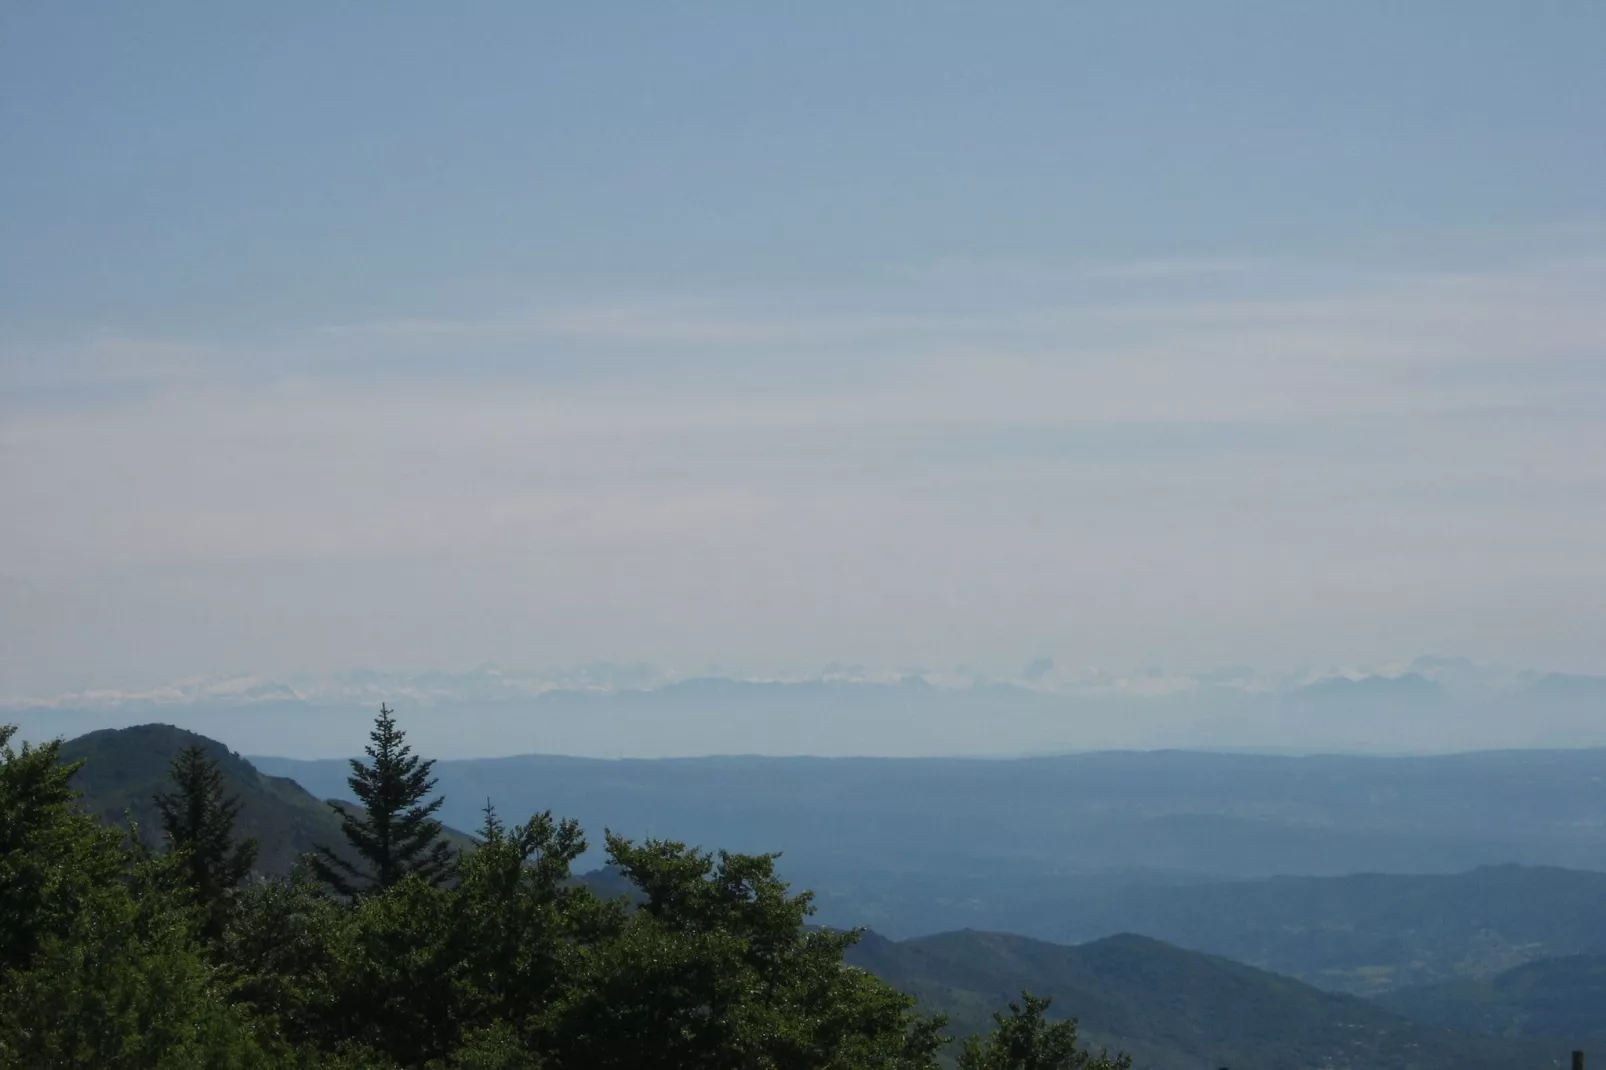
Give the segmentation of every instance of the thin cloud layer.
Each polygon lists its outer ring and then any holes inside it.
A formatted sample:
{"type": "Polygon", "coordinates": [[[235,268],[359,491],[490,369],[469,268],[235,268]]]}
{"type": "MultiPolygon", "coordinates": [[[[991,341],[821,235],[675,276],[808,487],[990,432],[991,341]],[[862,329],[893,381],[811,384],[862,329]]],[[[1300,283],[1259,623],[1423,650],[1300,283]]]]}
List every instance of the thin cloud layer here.
{"type": "Polygon", "coordinates": [[[1605,637],[1606,437],[1606,259],[1571,256],[1477,270],[1378,273],[1251,261],[1117,265],[1003,293],[963,266],[865,293],[751,293],[598,301],[200,341],[110,336],[8,346],[0,373],[11,386],[0,429],[0,490],[13,507],[0,535],[0,683],[17,692],[199,671],[635,658],[947,662],[1067,650],[1081,663],[1171,658],[1192,664],[1382,658],[1436,648],[1589,670],[1605,637]]]}

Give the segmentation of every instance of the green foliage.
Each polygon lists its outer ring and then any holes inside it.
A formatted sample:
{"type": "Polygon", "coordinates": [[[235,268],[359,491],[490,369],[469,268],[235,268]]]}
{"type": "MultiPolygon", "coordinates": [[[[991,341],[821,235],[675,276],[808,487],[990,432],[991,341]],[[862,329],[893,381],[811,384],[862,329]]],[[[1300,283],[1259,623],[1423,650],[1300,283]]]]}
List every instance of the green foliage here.
{"type": "Polygon", "coordinates": [[[430,773],[434,763],[413,754],[389,707],[382,705],[365,751],[371,762],[352,759],[348,785],[364,808],[360,816],[334,801],[329,804],[341,817],[343,835],[361,861],[354,861],[328,845],[320,844],[311,862],[315,873],[339,894],[350,897],[388,889],[411,875],[437,886],[450,878],[455,858],[440,823],[433,816],[444,800],[440,797],[424,801],[436,784],[430,773]]]}
{"type": "Polygon", "coordinates": [[[173,760],[171,774],[176,790],[154,796],[163,826],[188,890],[202,910],[204,930],[209,939],[218,939],[223,931],[236,887],[251,871],[259,850],[257,840],[234,841],[234,828],[240,805],[238,797],[226,794],[221,769],[198,745],[185,747],[173,760]]]}
{"type": "Polygon", "coordinates": [[[1124,1055],[1113,1058],[1102,1052],[1096,1057],[1078,1047],[1078,1025],[1074,1020],[1048,1021],[1046,1013],[1053,1000],[1023,992],[1021,1004],[1009,1003],[1009,1014],[994,1013],[994,1031],[986,1036],[972,1036],[966,1039],[958,1064],[959,1070],[1130,1070],[1132,1059],[1124,1055]]]}
{"type": "Polygon", "coordinates": [[[27,967],[44,941],[67,934],[96,891],[118,879],[122,860],[116,848],[121,838],[78,810],[70,783],[77,766],[61,763],[59,742],[14,751],[9,744],[16,728],[0,724],[0,975],[27,967]]]}
{"type": "Polygon", "coordinates": [[[0,1065],[20,1067],[175,1068],[232,1068],[276,1065],[260,1044],[247,1009],[229,1003],[218,973],[196,945],[187,912],[151,888],[138,895],[124,883],[99,890],[63,934],[46,937],[28,969],[7,976],[0,999],[0,1065]]]}
{"type": "Polygon", "coordinates": [[[249,1013],[227,1000],[220,974],[196,942],[197,913],[174,891],[175,860],[151,857],[76,808],[69,782],[76,767],[60,763],[58,743],[14,751],[9,746],[12,729],[0,726],[0,1015],[0,1067],[225,1068],[268,1065],[249,1013]]]}
{"type": "Polygon", "coordinates": [[[262,882],[241,890],[218,952],[233,999],[249,1006],[275,1033],[309,1043],[323,1043],[332,1052],[344,1034],[333,1013],[335,981],[339,964],[336,954],[350,920],[349,913],[327,895],[322,886],[302,868],[287,878],[262,882]]]}
{"type": "Polygon", "coordinates": [[[431,1061],[426,1070],[540,1070],[542,1062],[529,1051],[518,1031],[504,1022],[498,1021],[489,1026],[473,1031],[466,1036],[463,1044],[446,1059],[431,1061]]]}
{"type": "Polygon", "coordinates": [[[615,931],[620,911],[600,902],[571,880],[571,865],[588,846],[576,822],[555,820],[546,812],[510,829],[503,825],[488,804],[478,846],[464,858],[452,897],[451,936],[461,991],[466,995],[464,1020],[485,1024],[506,1023],[528,1037],[542,1029],[551,1006],[570,979],[580,947],[615,931]]]}
{"type": "Polygon", "coordinates": [[[929,1068],[940,1041],[936,1022],[912,1012],[912,1001],[878,979],[844,966],[840,957],[853,936],[806,930],[808,896],[789,896],[767,857],[723,855],[719,860],[676,844],[609,841],[610,857],[642,891],[642,908],[600,899],[571,879],[570,865],[586,848],[578,827],[543,814],[508,829],[488,809],[479,847],[464,858],[454,885],[440,888],[415,875],[344,905],[306,882],[247,893],[225,946],[243,971],[238,993],[294,1043],[327,1051],[346,1041],[403,1067],[622,1067],[929,1068]]]}
{"type": "Polygon", "coordinates": [[[609,835],[609,860],[643,893],[639,908],[623,916],[614,936],[587,948],[577,964],[581,983],[559,1012],[559,1064],[625,1068],[639,1066],[912,1068],[933,1066],[940,1022],[914,1013],[912,1000],[869,975],[843,968],[841,956],[857,935],[808,930],[803,923],[812,911],[809,894],[791,896],[773,871],[774,856],[710,855],[672,842],[652,841],[640,845],[609,835]]]}

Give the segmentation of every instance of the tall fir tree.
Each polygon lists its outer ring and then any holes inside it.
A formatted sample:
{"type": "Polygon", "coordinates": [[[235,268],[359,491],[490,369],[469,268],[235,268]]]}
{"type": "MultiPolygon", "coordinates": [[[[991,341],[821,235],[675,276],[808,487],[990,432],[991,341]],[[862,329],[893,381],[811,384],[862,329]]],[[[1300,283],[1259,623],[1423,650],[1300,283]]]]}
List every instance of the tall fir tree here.
{"type": "Polygon", "coordinates": [[[226,794],[222,770],[200,747],[191,745],[180,751],[171,762],[170,773],[176,790],[154,796],[164,829],[185,882],[204,912],[203,931],[211,940],[221,937],[235,889],[250,872],[257,858],[259,845],[254,838],[236,842],[233,833],[240,806],[239,797],[226,794]]]}
{"type": "Polygon", "coordinates": [[[382,705],[365,752],[371,762],[351,759],[352,774],[347,782],[363,809],[361,815],[336,802],[328,804],[341,816],[343,834],[360,862],[344,856],[325,844],[309,859],[315,875],[341,895],[355,897],[389,888],[410,875],[417,875],[436,887],[447,882],[455,867],[454,852],[444,838],[442,826],[433,816],[444,800],[439,796],[425,802],[437,781],[430,775],[434,762],[413,754],[387,705],[382,705]]]}

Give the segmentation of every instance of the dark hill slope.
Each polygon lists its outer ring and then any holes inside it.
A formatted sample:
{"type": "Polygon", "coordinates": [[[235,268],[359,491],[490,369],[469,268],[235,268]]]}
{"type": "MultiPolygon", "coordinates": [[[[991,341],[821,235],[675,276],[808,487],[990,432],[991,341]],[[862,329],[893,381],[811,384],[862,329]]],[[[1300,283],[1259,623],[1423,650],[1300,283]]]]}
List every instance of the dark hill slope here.
{"type": "MultiPolygon", "coordinates": [[[[265,874],[287,874],[301,856],[323,843],[342,850],[346,846],[338,818],[327,805],[290,778],[267,775],[214,739],[168,725],[151,724],[98,731],[67,741],[62,748],[63,760],[84,762],[73,783],[83,793],[82,806],[106,821],[121,823],[132,817],[146,842],[154,846],[161,842],[161,821],[152,796],[172,789],[168,771],[173,757],[186,746],[197,745],[219,764],[229,791],[239,796],[240,808],[236,831],[241,838],[254,837],[260,842],[258,869],[265,874]]],[[[448,838],[460,848],[470,841],[463,833],[448,829],[448,838]]]]}
{"type": "Polygon", "coordinates": [[[884,978],[920,999],[928,1008],[950,1014],[952,1031],[963,1034],[985,1027],[988,1012],[1027,990],[1055,997],[1054,1012],[1080,1020],[1084,1036],[1095,1045],[1132,1052],[1139,1067],[1157,1070],[1300,1070],[1304,1068],[1399,1070],[1510,1070],[1548,1065],[1550,1052],[1541,1046],[1461,1034],[1418,1024],[1358,998],[1326,992],[1285,977],[1141,937],[1123,935],[1072,948],[1005,934],[966,931],[896,942],[869,935],[849,956],[851,962],[884,978]]]}
{"type": "Polygon", "coordinates": [[[1489,979],[1403,989],[1378,998],[1382,1005],[1425,1022],[1508,1038],[1555,1038],[1588,1049],[1606,1048],[1606,955],[1579,955],[1530,962],[1489,979]]]}
{"type": "Polygon", "coordinates": [[[197,745],[218,763],[230,791],[239,796],[241,806],[236,831],[242,837],[256,837],[260,845],[258,868],[267,874],[287,874],[297,859],[318,844],[343,845],[339,821],[327,805],[289,778],[268,776],[215,740],[167,725],[149,724],[122,729],[96,731],[66,742],[61,749],[64,760],[85,762],[73,783],[83,793],[82,806],[107,821],[123,823],[130,816],[138,825],[146,842],[159,844],[162,825],[152,797],[158,792],[172,790],[168,772],[173,757],[186,746],[197,745]]]}

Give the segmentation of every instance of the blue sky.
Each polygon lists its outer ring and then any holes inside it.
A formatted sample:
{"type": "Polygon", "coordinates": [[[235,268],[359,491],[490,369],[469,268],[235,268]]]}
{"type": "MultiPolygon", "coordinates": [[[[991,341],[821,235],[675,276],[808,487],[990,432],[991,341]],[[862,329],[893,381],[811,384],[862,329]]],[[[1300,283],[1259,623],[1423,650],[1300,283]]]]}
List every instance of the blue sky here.
{"type": "Polygon", "coordinates": [[[0,693],[209,671],[651,658],[692,662],[1020,663],[1043,652],[1077,663],[1345,662],[1440,650],[1605,671],[1606,293],[1606,7],[1594,2],[1458,3],[1253,3],[681,5],[8,4],[0,20],[0,452],[0,693]]]}

